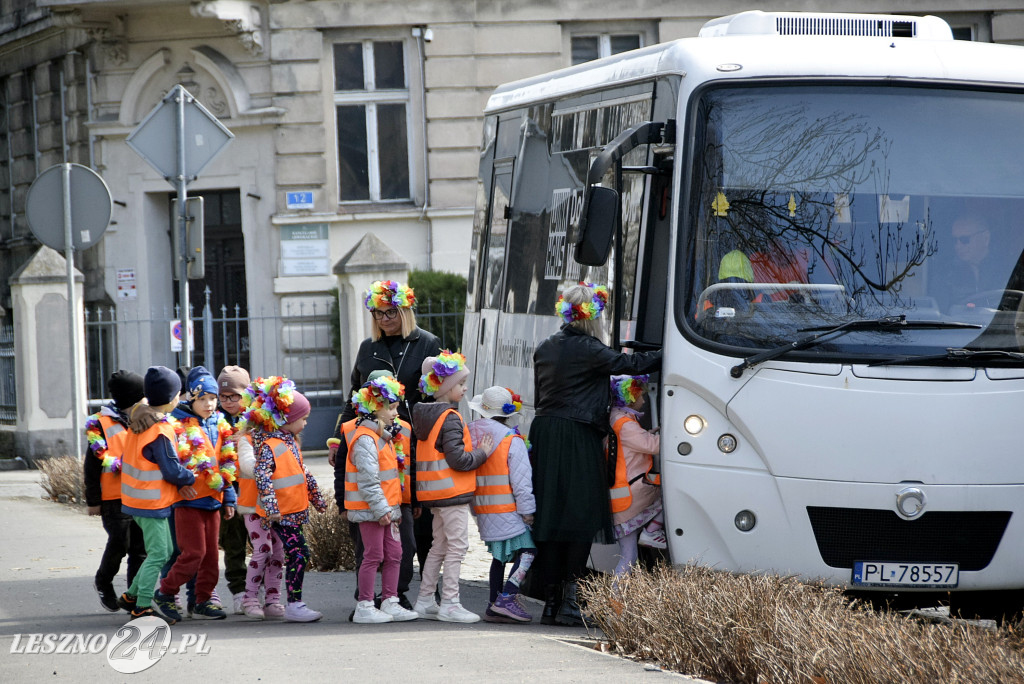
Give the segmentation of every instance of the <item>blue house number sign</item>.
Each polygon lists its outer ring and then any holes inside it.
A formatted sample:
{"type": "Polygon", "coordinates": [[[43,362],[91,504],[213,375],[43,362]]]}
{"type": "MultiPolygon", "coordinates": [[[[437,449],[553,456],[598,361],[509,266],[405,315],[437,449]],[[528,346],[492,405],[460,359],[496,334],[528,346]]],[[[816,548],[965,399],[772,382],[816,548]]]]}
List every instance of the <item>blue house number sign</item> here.
{"type": "Polygon", "coordinates": [[[286,201],[287,209],[314,209],[314,202],[313,191],[300,191],[296,192],[286,192],[286,201]]]}

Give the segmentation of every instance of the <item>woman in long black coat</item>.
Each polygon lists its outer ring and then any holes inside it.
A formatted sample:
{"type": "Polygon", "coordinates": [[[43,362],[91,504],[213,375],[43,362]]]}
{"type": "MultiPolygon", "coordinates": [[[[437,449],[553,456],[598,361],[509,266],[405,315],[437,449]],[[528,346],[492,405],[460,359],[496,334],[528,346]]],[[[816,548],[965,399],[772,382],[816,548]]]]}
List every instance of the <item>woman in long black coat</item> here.
{"type": "Polygon", "coordinates": [[[541,622],[577,625],[583,622],[576,599],[576,581],[585,571],[591,544],[596,541],[613,541],[607,472],[602,440],[607,432],[610,399],[609,376],[622,374],[639,375],[660,369],[661,351],[628,354],[615,351],[600,341],[599,317],[608,298],[605,289],[578,285],[565,289],[556,308],[566,325],[539,345],[534,354],[535,394],[536,412],[530,428],[534,464],[533,485],[537,503],[533,535],[538,545],[537,570],[545,588],[546,602],[541,622]]]}

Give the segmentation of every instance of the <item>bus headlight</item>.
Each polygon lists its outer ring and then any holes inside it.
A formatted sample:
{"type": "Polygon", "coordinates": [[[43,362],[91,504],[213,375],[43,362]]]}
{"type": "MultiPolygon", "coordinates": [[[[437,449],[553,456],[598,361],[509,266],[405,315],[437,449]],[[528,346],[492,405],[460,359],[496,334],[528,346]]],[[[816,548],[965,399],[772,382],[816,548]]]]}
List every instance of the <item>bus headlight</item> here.
{"type": "Polygon", "coordinates": [[[734,452],[738,445],[738,440],[732,435],[727,433],[722,435],[718,438],[717,445],[721,452],[728,454],[734,452]]]}
{"type": "Polygon", "coordinates": [[[699,435],[706,427],[706,422],[704,418],[698,415],[689,415],[684,421],[683,426],[686,432],[692,435],[699,435]]]}
{"type": "Polygon", "coordinates": [[[736,514],[734,521],[736,528],[742,532],[749,532],[756,526],[756,516],[751,510],[743,510],[736,514]]]}

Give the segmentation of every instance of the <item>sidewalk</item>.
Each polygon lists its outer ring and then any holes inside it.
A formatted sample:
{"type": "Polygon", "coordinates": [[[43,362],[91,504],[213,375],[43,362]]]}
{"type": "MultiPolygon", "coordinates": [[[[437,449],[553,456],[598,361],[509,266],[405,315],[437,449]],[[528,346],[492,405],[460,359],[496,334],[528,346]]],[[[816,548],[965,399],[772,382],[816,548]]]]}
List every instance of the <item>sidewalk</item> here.
{"type": "MultiPolygon", "coordinates": [[[[214,622],[187,620],[170,628],[172,646],[204,638],[209,655],[198,655],[194,646],[177,653],[170,651],[153,666],[139,674],[120,675],[111,668],[104,652],[74,654],[24,652],[29,634],[78,636],[80,641],[107,642],[126,621],[124,614],[104,613],[96,600],[91,581],[106,539],[99,518],[86,516],[81,509],[42,500],[38,471],[8,471],[0,473],[0,681],[17,682],[33,680],[89,682],[131,681],[168,681],[194,677],[217,681],[278,681],[287,677],[308,680],[356,677],[369,682],[408,678],[420,682],[450,682],[471,677],[474,681],[581,682],[641,675],[659,679],[677,676],[644,670],[644,665],[595,652],[586,629],[530,625],[456,624],[426,621],[369,626],[348,623],[355,581],[353,573],[306,573],[303,599],[326,616],[318,623],[251,622],[238,615],[214,622]]],[[[462,600],[466,607],[479,613],[486,606],[486,582],[468,581],[463,585],[462,600]]],[[[310,470],[325,478],[330,467],[314,458],[310,470]]],[[[221,596],[229,595],[223,580],[218,587],[221,596]]],[[[539,604],[530,602],[532,613],[539,615],[539,604]]],[[[123,579],[114,587],[123,590],[123,579]]]]}

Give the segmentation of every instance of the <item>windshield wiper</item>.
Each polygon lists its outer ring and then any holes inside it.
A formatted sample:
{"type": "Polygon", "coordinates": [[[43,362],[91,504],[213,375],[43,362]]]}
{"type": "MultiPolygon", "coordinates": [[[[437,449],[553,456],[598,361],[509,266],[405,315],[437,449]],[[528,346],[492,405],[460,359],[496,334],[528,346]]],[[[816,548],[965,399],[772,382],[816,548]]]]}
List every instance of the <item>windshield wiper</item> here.
{"type": "Polygon", "coordinates": [[[888,332],[899,332],[905,329],[930,329],[981,328],[982,326],[978,324],[924,320],[908,320],[904,314],[871,319],[860,319],[849,321],[837,326],[818,326],[801,329],[796,332],[811,332],[812,334],[751,356],[729,370],[733,378],[740,378],[744,370],[781,356],[789,352],[806,348],[813,345],[823,338],[856,330],[868,330],[888,332]]]}
{"type": "Polygon", "coordinates": [[[998,359],[1002,358],[1020,361],[1024,361],[1024,353],[997,349],[981,350],[975,350],[964,348],[947,348],[945,353],[929,355],[907,356],[872,363],[868,366],[909,365],[934,361],[965,361],[987,359],[998,359]]]}

